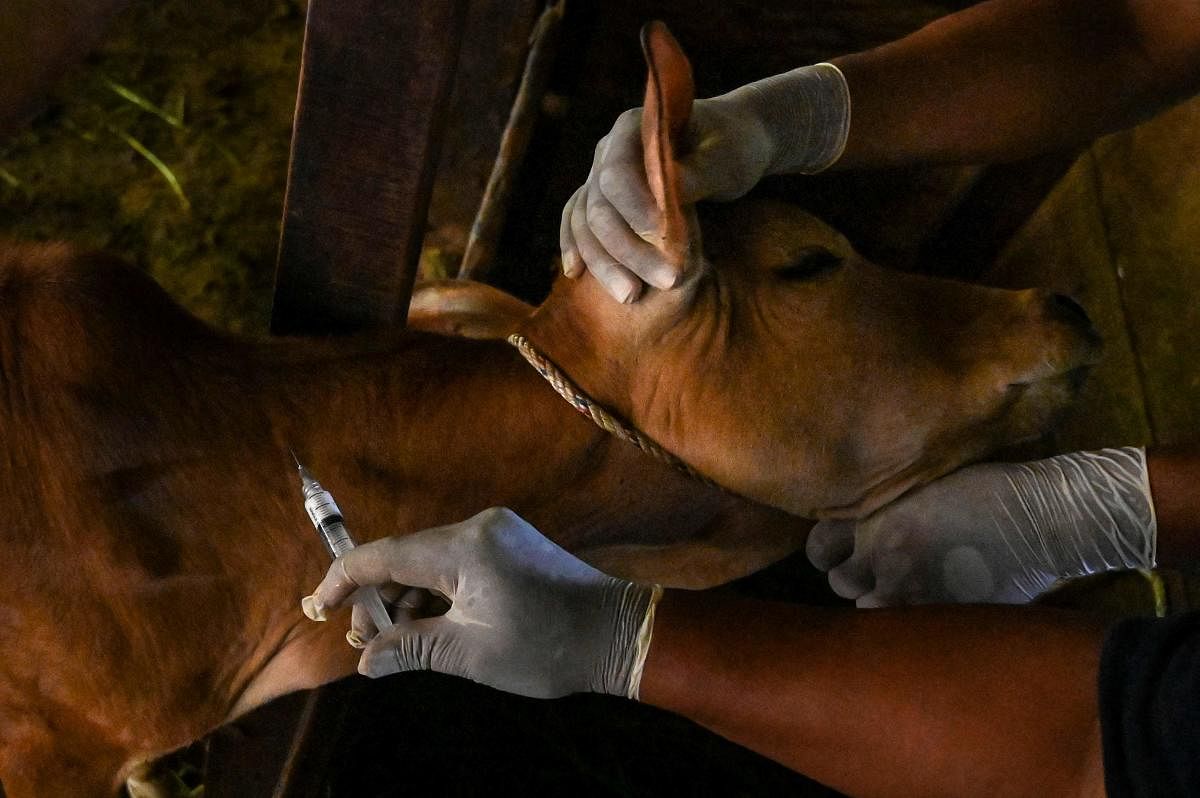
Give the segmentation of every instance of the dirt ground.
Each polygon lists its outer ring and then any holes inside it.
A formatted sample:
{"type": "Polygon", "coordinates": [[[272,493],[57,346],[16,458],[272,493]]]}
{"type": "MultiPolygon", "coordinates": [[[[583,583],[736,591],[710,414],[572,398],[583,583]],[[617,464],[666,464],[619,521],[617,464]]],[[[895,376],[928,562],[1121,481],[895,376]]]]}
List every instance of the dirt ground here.
{"type": "Polygon", "coordinates": [[[57,84],[46,108],[23,133],[0,143],[0,228],[6,236],[29,240],[66,240],[119,253],[148,272],[189,310],[215,325],[234,331],[264,332],[267,325],[305,9],[303,0],[209,0],[137,0],[117,20],[99,50],[57,84]]]}

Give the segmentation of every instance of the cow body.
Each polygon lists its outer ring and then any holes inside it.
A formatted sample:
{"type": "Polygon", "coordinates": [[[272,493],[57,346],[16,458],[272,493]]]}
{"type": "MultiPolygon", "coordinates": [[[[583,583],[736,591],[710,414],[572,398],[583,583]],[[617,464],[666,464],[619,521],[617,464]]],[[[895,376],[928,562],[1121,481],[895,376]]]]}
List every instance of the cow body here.
{"type": "Polygon", "coordinates": [[[352,674],[358,657],[335,624],[309,625],[298,611],[298,600],[321,578],[329,560],[304,515],[288,447],[294,448],[340,499],[352,530],[363,540],[451,523],[490,505],[512,506],[564,546],[615,572],[693,587],[718,583],[758,568],[799,545],[808,525],[690,480],[605,434],[564,403],[507,344],[405,332],[388,340],[337,344],[299,339],[262,343],[226,338],[192,319],[143,275],[110,259],[76,255],[62,248],[22,247],[0,253],[0,437],[4,441],[0,493],[10,515],[0,534],[8,593],[0,612],[0,775],[10,796],[112,793],[126,764],[176,747],[278,695],[352,674]]]}

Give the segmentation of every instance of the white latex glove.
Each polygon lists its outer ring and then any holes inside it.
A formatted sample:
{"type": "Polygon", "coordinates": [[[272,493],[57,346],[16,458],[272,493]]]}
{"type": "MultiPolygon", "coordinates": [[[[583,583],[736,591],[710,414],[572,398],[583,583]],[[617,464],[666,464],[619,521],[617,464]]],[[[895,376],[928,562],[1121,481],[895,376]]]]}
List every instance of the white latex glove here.
{"type": "MultiPolygon", "coordinates": [[[[633,583],[605,575],[561,549],[508,509],[493,508],[455,525],[363,544],[335,561],[316,591],[302,602],[306,616],[324,621],[326,610],[343,604],[360,585],[377,585],[385,596],[405,596],[392,613],[395,626],[367,643],[358,670],[371,678],[409,670],[432,670],[466,678],[523,696],[549,698],[590,691],[636,698],[661,587],[633,583]],[[436,592],[450,604],[445,614],[429,616],[413,587],[436,592]]],[[[364,614],[356,614],[354,632],[362,641],[371,638],[375,631],[364,614]]]]}
{"type": "MultiPolygon", "coordinates": [[[[689,153],[681,162],[682,200],[688,204],[704,199],[731,200],[744,195],[767,174],[815,173],[830,167],[841,155],[849,131],[850,95],[843,75],[833,64],[818,64],[754,82],[719,97],[695,101],[689,124],[689,153]]],[[[668,290],[683,277],[649,242],[658,228],[658,211],[644,174],[641,133],[641,109],[633,109],[620,115],[609,133],[598,143],[587,182],[565,203],[559,235],[565,275],[576,278],[589,269],[619,302],[634,301],[647,283],[668,290]]]]}
{"type": "Polygon", "coordinates": [[[809,559],[819,569],[828,571],[832,590],[864,607],[941,602],[1021,603],[1030,600],[1060,579],[1115,569],[1154,567],[1156,555],[1156,521],[1148,483],[1144,449],[1130,447],[1068,454],[1024,464],[985,464],[964,468],[904,496],[862,521],[822,521],[813,528],[806,547],[809,559]]]}

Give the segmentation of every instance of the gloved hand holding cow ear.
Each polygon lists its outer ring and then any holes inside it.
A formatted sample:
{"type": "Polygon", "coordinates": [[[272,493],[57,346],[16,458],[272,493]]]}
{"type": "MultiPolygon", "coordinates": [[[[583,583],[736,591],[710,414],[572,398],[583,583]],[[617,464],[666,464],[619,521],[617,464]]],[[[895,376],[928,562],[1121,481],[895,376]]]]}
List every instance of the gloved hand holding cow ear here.
{"type": "MultiPolygon", "coordinates": [[[[367,642],[358,669],[372,678],[409,670],[431,670],[467,678],[505,691],[531,697],[554,698],[577,692],[598,692],[636,698],[661,588],[609,577],[567,553],[508,509],[489,509],[460,524],[364,544],[335,561],[305,607],[306,614],[323,620],[325,608],[338,607],[361,585],[379,585],[386,594],[411,596],[413,587],[440,594],[450,605],[444,614],[426,617],[418,601],[401,602],[393,612],[395,626],[367,642]]],[[[363,618],[355,618],[359,637],[372,637],[363,618]]]]}
{"type": "Polygon", "coordinates": [[[1156,560],[1156,521],[1143,448],[1125,448],[1067,454],[1025,464],[985,464],[965,468],[910,493],[861,521],[822,521],[813,528],[806,548],[814,566],[829,572],[829,583],[836,593],[865,607],[944,602],[1022,603],[1032,599],[1059,579],[1123,568],[1152,568],[1156,560]]]}
{"type": "MultiPolygon", "coordinates": [[[[680,172],[683,202],[692,203],[703,199],[732,200],[745,194],[767,174],[818,173],[837,161],[846,143],[850,119],[850,96],[844,77],[836,67],[828,63],[805,67],[757,81],[715,98],[694,102],[680,172]]],[[[598,145],[589,177],[564,206],[560,235],[564,273],[576,278],[589,269],[618,301],[630,301],[642,291],[643,281],[659,288],[670,288],[681,278],[677,271],[649,242],[659,227],[659,213],[644,171],[640,108],[623,113],[598,145]]]]}

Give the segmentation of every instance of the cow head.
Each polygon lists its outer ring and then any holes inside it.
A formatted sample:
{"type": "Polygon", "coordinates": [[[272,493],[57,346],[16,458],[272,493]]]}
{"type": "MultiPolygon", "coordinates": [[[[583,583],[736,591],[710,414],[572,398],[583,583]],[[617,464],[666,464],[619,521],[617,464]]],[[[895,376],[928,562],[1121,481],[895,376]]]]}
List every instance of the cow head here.
{"type": "Polygon", "coordinates": [[[1040,435],[1077,389],[1086,368],[1098,356],[1099,342],[1085,313],[1071,299],[1039,290],[1007,291],[882,269],[862,258],[840,234],[800,209],[752,200],[698,209],[681,204],[676,159],[683,143],[692,96],[690,65],[664,25],[652,23],[642,35],[650,69],[643,118],[644,164],[662,219],[657,246],[688,266],[682,284],[668,292],[651,290],[635,304],[616,304],[594,278],[558,279],[549,298],[523,326],[524,334],[597,400],[610,406],[687,463],[734,491],[802,516],[863,516],[904,491],[1004,445],[1040,435]]]}

